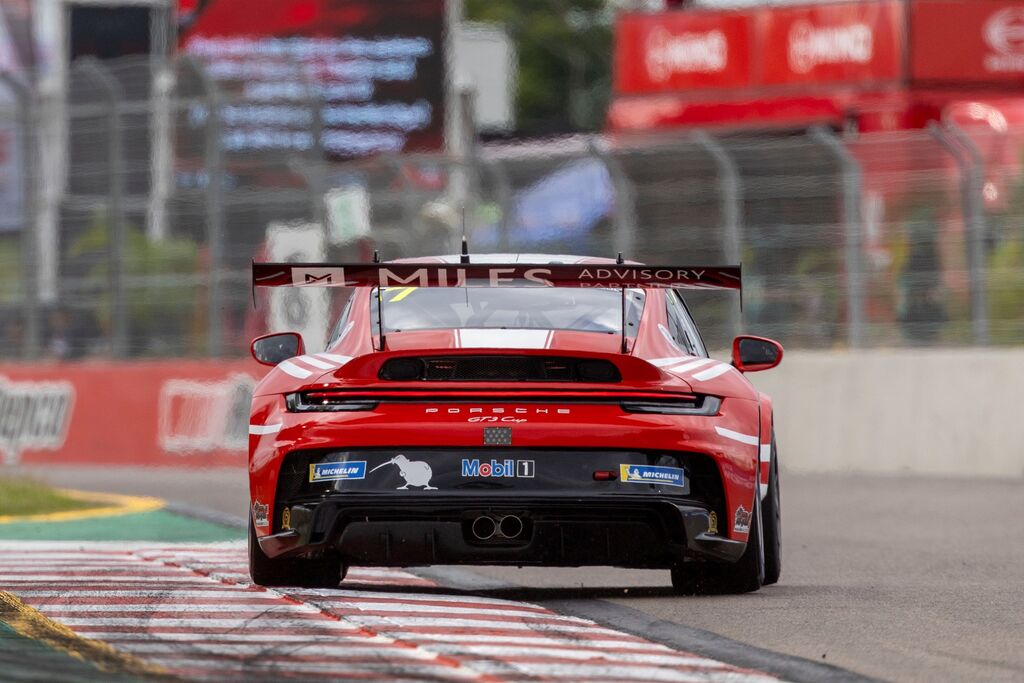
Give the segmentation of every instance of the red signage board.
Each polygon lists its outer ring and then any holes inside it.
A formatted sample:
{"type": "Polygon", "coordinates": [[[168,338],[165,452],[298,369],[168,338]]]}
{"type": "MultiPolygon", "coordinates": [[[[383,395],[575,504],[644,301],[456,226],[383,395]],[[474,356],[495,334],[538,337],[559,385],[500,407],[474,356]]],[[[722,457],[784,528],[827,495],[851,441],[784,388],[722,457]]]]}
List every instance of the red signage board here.
{"type": "Polygon", "coordinates": [[[156,361],[13,364],[0,366],[0,462],[35,464],[135,465],[181,467],[244,467],[249,443],[249,413],[253,387],[267,369],[251,360],[175,360],[156,361]]]}
{"type": "Polygon", "coordinates": [[[640,94],[695,89],[744,87],[750,85],[751,16],[739,13],[671,12],[662,14],[625,14],[620,16],[616,30],[614,77],[616,91],[623,94],[640,94]]]}
{"type": "Polygon", "coordinates": [[[902,75],[902,54],[905,37],[902,3],[897,0],[881,2],[854,2],[786,8],[765,9],[758,14],[758,30],[762,43],[759,55],[762,84],[769,85],[896,82],[902,75]]]}
{"type": "Polygon", "coordinates": [[[911,77],[916,82],[943,83],[1024,83],[1024,4],[1019,0],[973,0],[969,2],[949,0],[918,0],[911,5],[911,77]]]}

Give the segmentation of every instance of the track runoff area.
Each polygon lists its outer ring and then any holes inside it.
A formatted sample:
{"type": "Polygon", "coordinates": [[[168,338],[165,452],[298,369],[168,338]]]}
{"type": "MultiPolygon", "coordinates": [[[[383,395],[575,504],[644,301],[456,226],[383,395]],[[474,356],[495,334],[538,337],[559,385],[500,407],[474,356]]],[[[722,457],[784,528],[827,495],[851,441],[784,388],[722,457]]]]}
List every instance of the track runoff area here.
{"type": "Polygon", "coordinates": [[[322,680],[449,681],[631,681],[767,683],[780,677],[664,645],[584,618],[562,614],[536,604],[447,591],[434,580],[399,570],[353,568],[341,589],[265,589],[249,584],[244,543],[238,541],[207,544],[54,541],[50,542],[0,541],[0,621],[30,638],[92,664],[101,673],[142,680],[163,679],[226,681],[322,680]]]}

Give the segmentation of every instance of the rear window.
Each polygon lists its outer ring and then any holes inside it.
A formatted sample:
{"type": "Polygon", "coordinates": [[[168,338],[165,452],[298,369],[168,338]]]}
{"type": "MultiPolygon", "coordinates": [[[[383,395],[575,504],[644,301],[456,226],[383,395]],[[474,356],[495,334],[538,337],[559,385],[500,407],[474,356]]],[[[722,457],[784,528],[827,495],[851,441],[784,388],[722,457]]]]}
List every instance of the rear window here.
{"type": "MultiPolygon", "coordinates": [[[[518,287],[420,288],[416,287],[391,287],[382,291],[384,333],[420,330],[466,328],[574,330],[621,335],[622,322],[621,295],[619,290],[590,288],[518,287]]],[[[644,307],[645,293],[640,288],[626,291],[627,313],[627,336],[634,336],[644,307]]],[[[370,304],[377,325],[377,291],[372,290],[370,304]]]]}

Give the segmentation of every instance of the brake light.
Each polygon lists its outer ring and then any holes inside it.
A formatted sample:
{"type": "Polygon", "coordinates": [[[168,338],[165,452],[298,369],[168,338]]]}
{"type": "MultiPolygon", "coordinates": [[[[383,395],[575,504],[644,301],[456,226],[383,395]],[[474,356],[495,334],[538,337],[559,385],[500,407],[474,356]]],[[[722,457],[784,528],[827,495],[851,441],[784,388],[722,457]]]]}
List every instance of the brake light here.
{"type": "Polygon", "coordinates": [[[351,399],[333,392],[320,392],[312,391],[303,393],[294,393],[286,395],[286,405],[289,412],[337,412],[370,411],[377,407],[378,402],[364,399],[351,399]]]}
{"type": "Polygon", "coordinates": [[[632,413],[708,416],[717,415],[720,409],[722,401],[719,397],[704,395],[700,395],[685,399],[666,399],[635,401],[622,401],[620,405],[624,411],[632,413]]]}

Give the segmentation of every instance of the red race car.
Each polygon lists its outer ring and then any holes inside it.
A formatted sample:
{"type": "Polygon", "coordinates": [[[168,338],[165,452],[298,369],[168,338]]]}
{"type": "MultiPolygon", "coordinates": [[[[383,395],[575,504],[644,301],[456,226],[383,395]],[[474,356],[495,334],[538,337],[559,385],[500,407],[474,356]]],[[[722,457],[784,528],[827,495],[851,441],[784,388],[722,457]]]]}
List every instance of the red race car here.
{"type": "Polygon", "coordinates": [[[273,368],[255,389],[250,422],[250,571],[255,584],[337,587],[348,566],[471,564],[669,568],[674,588],[683,593],[747,592],[777,581],[780,573],[780,493],[770,397],[758,392],[742,374],[776,367],[784,351],[775,341],[743,335],[733,342],[732,364],[711,359],[679,291],[691,288],[740,289],[739,267],[650,266],[607,259],[529,255],[460,255],[386,263],[356,264],[254,263],[253,286],[338,286],[355,288],[323,353],[305,353],[302,337],[291,332],[254,339],[253,356],[273,368]]]}

